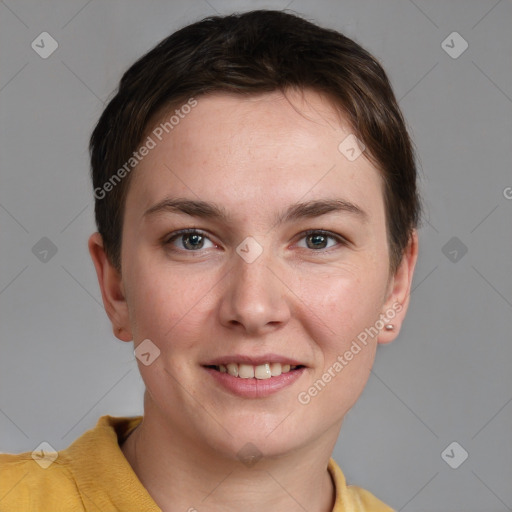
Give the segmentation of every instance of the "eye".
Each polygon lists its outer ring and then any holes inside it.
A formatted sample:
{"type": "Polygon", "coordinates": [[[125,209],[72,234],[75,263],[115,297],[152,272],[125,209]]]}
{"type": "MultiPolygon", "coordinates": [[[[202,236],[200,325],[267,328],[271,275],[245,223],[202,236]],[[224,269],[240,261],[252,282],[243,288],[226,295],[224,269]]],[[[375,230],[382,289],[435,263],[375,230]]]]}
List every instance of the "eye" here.
{"type": "MultiPolygon", "coordinates": [[[[180,249],[190,252],[196,251],[204,248],[205,241],[210,239],[202,232],[198,230],[194,229],[185,229],[179,231],[174,234],[164,242],[164,245],[173,245],[174,240],[178,240],[181,244],[180,249]]],[[[212,247],[216,246],[210,241],[212,247]]]]}
{"type": "Polygon", "coordinates": [[[309,230],[303,234],[301,240],[304,239],[306,240],[306,248],[316,250],[329,249],[333,247],[332,245],[328,247],[325,245],[328,244],[328,238],[336,241],[342,245],[347,245],[347,241],[339,235],[323,230],[309,230]]]}
{"type": "MultiPolygon", "coordinates": [[[[171,245],[175,246],[174,242],[178,240],[181,246],[177,248],[189,252],[194,252],[205,248],[205,240],[211,244],[210,248],[216,246],[202,231],[192,228],[177,231],[163,242],[164,246],[171,245]]],[[[324,230],[309,230],[302,234],[301,240],[306,240],[305,248],[311,249],[315,251],[331,248],[337,244],[328,245],[329,238],[342,245],[347,245],[348,241],[341,236],[324,230]]]]}

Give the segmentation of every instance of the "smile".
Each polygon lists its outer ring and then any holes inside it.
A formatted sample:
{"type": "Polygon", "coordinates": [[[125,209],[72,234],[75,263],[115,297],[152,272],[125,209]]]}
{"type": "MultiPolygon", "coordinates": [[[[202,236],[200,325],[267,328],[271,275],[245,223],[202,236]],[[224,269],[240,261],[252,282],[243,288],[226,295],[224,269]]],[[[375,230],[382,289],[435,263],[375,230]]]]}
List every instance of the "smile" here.
{"type": "Polygon", "coordinates": [[[232,363],[206,366],[222,373],[226,373],[234,377],[245,379],[253,379],[253,378],[261,380],[269,379],[273,377],[277,377],[282,374],[287,373],[302,367],[302,365],[294,365],[275,363],[265,363],[257,365],[253,365],[242,363],[232,363]]]}

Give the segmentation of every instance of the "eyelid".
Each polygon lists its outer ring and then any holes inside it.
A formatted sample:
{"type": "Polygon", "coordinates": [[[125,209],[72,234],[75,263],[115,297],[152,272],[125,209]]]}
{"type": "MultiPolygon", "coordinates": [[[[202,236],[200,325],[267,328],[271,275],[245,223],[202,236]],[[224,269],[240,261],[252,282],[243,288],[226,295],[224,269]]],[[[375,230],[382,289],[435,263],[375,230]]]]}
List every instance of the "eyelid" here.
{"type": "MultiPolygon", "coordinates": [[[[301,240],[306,237],[315,234],[319,234],[334,239],[342,246],[347,246],[351,244],[349,240],[343,236],[337,233],[322,229],[309,229],[298,234],[296,239],[301,240]]],[[[181,236],[188,234],[198,234],[210,240],[215,245],[219,245],[213,241],[208,233],[198,228],[185,228],[167,235],[162,238],[163,245],[169,245],[181,236]]],[[[324,249],[317,249],[319,250],[310,249],[311,252],[325,253],[329,253],[332,251],[337,249],[337,246],[324,249]]],[[[190,250],[174,249],[181,252],[200,253],[201,249],[194,251],[190,250]]]]}
{"type": "MultiPolygon", "coordinates": [[[[335,239],[340,245],[345,246],[350,245],[350,241],[342,235],[327,230],[321,229],[311,229],[301,232],[298,236],[300,240],[305,237],[315,234],[319,234],[329,238],[335,239]]],[[[333,250],[337,250],[337,247],[331,247],[329,248],[316,250],[318,251],[311,250],[312,252],[327,253],[333,250]]]]}
{"type": "MultiPolygon", "coordinates": [[[[170,243],[179,237],[188,234],[198,234],[208,239],[213,243],[218,246],[211,238],[209,234],[202,230],[198,228],[183,228],[185,229],[178,230],[166,235],[162,239],[162,243],[165,245],[172,244],[170,243]]],[[[185,251],[188,252],[200,252],[198,251],[185,251]]]]}

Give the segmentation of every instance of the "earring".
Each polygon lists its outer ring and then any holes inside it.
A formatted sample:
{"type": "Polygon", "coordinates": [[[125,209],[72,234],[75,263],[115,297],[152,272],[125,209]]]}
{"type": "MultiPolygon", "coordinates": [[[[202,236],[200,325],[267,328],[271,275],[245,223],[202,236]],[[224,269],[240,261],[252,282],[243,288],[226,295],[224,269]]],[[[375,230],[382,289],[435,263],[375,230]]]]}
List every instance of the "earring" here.
{"type": "Polygon", "coordinates": [[[385,330],[388,331],[393,331],[394,329],[394,325],[392,324],[386,324],[385,326],[385,330]]]}

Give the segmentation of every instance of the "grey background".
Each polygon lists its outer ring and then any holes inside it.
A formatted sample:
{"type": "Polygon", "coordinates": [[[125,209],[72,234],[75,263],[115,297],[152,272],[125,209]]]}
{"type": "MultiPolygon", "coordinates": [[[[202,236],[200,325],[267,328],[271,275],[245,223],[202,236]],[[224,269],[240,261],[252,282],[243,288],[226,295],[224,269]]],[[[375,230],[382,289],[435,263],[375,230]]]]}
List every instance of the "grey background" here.
{"type": "MultiPolygon", "coordinates": [[[[1,254],[0,279],[0,449],[5,452],[31,451],[43,440],[62,450],[104,415],[141,415],[143,386],[134,358],[132,345],[115,339],[103,308],[94,268],[87,250],[87,236],[95,230],[87,148],[89,134],[122,74],[131,63],[174,30],[208,15],[261,8],[289,9],[323,25],[340,30],[376,55],[387,70],[415,140],[422,170],[420,185],[428,212],[420,233],[420,252],[408,316],[399,338],[388,346],[380,346],[371,378],[358,404],[347,414],[334,454],[349,482],[366,488],[399,511],[503,511],[512,509],[512,376],[511,367],[512,269],[511,189],[512,135],[512,3],[506,0],[456,1],[248,1],[197,0],[188,2],[64,1],[42,2],[7,0],[0,2],[1,186],[0,190],[1,254]],[[452,469],[440,455],[451,442],[457,441],[470,456],[458,469],[452,469]],[[60,47],[44,60],[30,46],[42,31],[48,31],[60,47]],[[469,43],[468,49],[454,60],[440,44],[455,30],[469,43]],[[58,248],[44,257],[36,245],[45,236],[58,248]]],[[[460,40],[447,40],[453,51],[460,50],[460,40]]],[[[449,454],[457,462],[459,448],[449,454]]]]}

